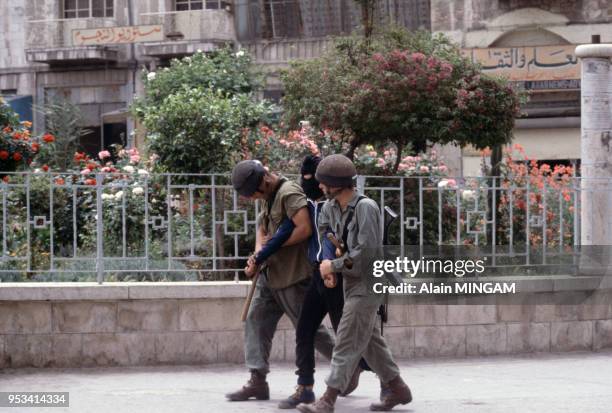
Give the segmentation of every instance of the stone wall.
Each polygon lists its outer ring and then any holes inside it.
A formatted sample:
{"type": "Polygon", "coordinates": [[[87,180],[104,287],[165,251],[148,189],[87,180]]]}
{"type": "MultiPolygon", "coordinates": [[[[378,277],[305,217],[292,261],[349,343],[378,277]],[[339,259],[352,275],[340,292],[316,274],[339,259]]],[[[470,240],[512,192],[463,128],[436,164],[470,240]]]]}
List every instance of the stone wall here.
{"type": "MultiPolygon", "coordinates": [[[[86,283],[54,284],[0,284],[0,368],[43,367],[85,367],[89,366],[236,363],[243,363],[243,325],[239,318],[248,287],[248,283],[212,282],[208,283],[109,283],[101,286],[86,283]]],[[[539,290],[521,295],[524,304],[517,304],[517,297],[494,300],[487,304],[472,304],[472,298],[460,297],[445,301],[424,297],[410,304],[391,304],[389,322],[385,327],[385,336],[396,358],[484,356],[498,354],[573,351],[581,350],[594,351],[612,347],[612,291],[571,291],[550,282],[550,289],[544,282],[539,290]]],[[[293,361],[295,333],[287,318],[282,318],[273,345],[271,361],[293,361]]]]}

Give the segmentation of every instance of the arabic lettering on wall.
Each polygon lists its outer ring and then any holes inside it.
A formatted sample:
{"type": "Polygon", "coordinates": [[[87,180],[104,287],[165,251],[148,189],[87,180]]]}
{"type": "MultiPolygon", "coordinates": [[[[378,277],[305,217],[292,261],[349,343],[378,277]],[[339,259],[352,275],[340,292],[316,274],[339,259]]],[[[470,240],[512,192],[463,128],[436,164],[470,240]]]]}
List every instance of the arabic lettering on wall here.
{"type": "Polygon", "coordinates": [[[144,26],[110,27],[106,28],[84,29],[77,29],[73,30],[72,35],[73,45],[78,46],[90,45],[113,44],[134,43],[138,42],[159,41],[163,41],[163,31],[161,25],[146,25],[144,26]]]}
{"type": "Polygon", "coordinates": [[[538,46],[503,48],[475,49],[464,49],[463,54],[469,57],[474,61],[480,62],[484,72],[503,76],[513,81],[580,79],[580,65],[574,53],[575,45],[562,45],[560,46],[538,46]]]}

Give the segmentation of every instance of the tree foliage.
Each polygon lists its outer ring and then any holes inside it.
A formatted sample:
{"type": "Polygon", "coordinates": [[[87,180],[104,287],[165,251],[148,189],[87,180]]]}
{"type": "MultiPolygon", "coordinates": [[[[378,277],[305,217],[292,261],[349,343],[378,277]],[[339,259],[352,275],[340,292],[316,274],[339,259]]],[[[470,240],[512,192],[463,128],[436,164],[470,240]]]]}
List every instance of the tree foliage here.
{"type": "Polygon", "coordinates": [[[92,132],[81,127],[82,121],[82,114],[77,106],[66,100],[55,100],[35,109],[44,115],[46,128],[55,138],[54,142],[46,147],[45,150],[40,152],[36,162],[41,165],[45,164],[54,169],[62,171],[68,170],[72,166],[74,154],[79,150],[80,138],[92,132]]]}
{"type": "Polygon", "coordinates": [[[136,101],[132,109],[136,116],[141,119],[147,131],[148,149],[159,156],[159,166],[162,171],[177,173],[206,173],[227,171],[237,154],[232,150],[239,145],[242,134],[266,119],[271,112],[271,106],[265,101],[256,102],[255,93],[262,87],[259,75],[253,71],[250,57],[243,51],[234,52],[228,47],[209,54],[198,52],[192,56],[172,61],[171,66],[157,71],[143,73],[145,88],[144,98],[136,101]]]}
{"type": "Polygon", "coordinates": [[[301,120],[307,120],[318,129],[329,128],[341,134],[350,144],[349,157],[360,144],[381,144],[392,142],[397,146],[400,156],[404,148],[423,149],[426,143],[453,143],[463,146],[470,144],[480,149],[510,141],[515,118],[519,110],[520,96],[502,80],[482,75],[479,66],[462,56],[459,49],[447,37],[426,32],[410,32],[395,28],[372,37],[367,43],[362,37],[340,38],[323,57],[310,61],[294,63],[282,76],[285,87],[284,107],[286,124],[292,128],[301,120]]]}

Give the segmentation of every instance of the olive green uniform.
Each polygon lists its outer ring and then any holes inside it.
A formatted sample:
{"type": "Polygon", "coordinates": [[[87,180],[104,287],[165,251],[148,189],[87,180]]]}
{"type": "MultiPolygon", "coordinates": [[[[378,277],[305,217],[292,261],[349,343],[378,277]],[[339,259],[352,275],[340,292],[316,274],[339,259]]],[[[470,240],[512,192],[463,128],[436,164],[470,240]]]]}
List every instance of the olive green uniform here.
{"type": "MultiPolygon", "coordinates": [[[[278,323],[283,314],[286,314],[295,328],[313,269],[307,258],[307,240],[300,243],[282,248],[268,259],[268,269],[258,279],[245,324],[245,360],[248,368],[265,375],[269,370],[269,358],[273,337],[278,323]]],[[[286,181],[278,190],[272,204],[264,203],[264,210],[259,218],[259,224],[263,226],[268,234],[274,234],[285,217],[291,218],[299,209],[307,207],[307,200],[301,187],[293,181],[286,181]]],[[[321,354],[330,360],[334,343],[333,339],[325,327],[321,326],[317,332],[314,345],[321,354]]]]}
{"type": "Polygon", "coordinates": [[[368,293],[363,277],[369,269],[369,260],[382,254],[382,245],[379,207],[372,199],[365,198],[358,202],[359,195],[355,193],[344,212],[336,200],[330,200],[324,206],[319,216],[318,227],[320,236],[324,235],[327,228],[331,228],[338,239],[342,238],[342,234],[350,209],[354,209],[353,218],[347,227],[348,235],[346,241],[349,252],[332,261],[332,269],[343,274],[345,303],[343,313],[338,329],[331,364],[331,370],[326,382],[329,387],[340,390],[345,389],[361,357],[363,357],[382,382],[386,383],[399,376],[399,370],[381,333],[377,319],[377,310],[382,302],[383,296],[368,293]],[[351,269],[345,267],[344,261],[347,257],[351,259],[353,264],[351,269]]]}

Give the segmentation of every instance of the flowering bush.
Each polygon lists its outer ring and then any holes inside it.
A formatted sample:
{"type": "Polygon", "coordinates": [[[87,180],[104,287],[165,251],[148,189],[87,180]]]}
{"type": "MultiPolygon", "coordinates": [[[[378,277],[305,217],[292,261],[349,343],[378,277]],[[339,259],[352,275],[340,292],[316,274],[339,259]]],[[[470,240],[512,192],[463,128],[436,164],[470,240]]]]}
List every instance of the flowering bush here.
{"type": "Polygon", "coordinates": [[[367,145],[356,151],[355,163],[361,174],[370,175],[378,175],[389,176],[393,175],[414,176],[426,176],[437,182],[438,178],[448,176],[448,168],[434,149],[416,156],[403,156],[399,162],[397,173],[394,170],[397,160],[397,150],[393,147],[389,147],[385,148],[381,151],[377,151],[372,145],[367,145]]]}
{"type": "Polygon", "coordinates": [[[574,235],[574,202],[577,195],[573,188],[574,182],[574,168],[562,165],[550,165],[546,163],[540,164],[526,155],[524,149],[516,143],[513,147],[507,149],[505,160],[502,170],[503,176],[501,186],[502,190],[499,202],[499,210],[502,220],[502,235],[509,236],[511,230],[519,241],[526,242],[528,233],[530,245],[539,246],[546,244],[546,246],[572,245],[574,235]],[[535,216],[535,222],[527,222],[528,213],[533,221],[535,216]],[[525,230],[526,226],[530,227],[529,231],[525,230]]]}
{"type": "Polygon", "coordinates": [[[340,137],[329,130],[316,132],[305,123],[301,128],[284,132],[276,131],[265,125],[255,129],[244,129],[240,144],[241,149],[240,153],[242,159],[259,159],[273,170],[288,173],[298,173],[303,159],[307,155],[325,156],[333,153],[337,153],[348,147],[342,142],[340,137]]]}
{"type": "Polygon", "coordinates": [[[158,169],[163,172],[180,173],[222,173],[229,170],[238,157],[235,148],[239,147],[245,130],[253,129],[268,118],[272,108],[266,101],[256,101],[254,94],[261,86],[258,76],[254,73],[249,55],[243,51],[234,52],[228,47],[212,53],[203,53],[199,51],[192,56],[172,61],[171,66],[154,72],[143,72],[145,91],[144,98],[136,100],[132,108],[133,112],[143,123],[147,131],[148,150],[159,155],[158,169]]]}
{"type": "Polygon", "coordinates": [[[54,142],[55,138],[50,134],[45,134],[41,137],[33,137],[30,132],[31,124],[29,121],[19,122],[18,117],[6,102],[0,97],[0,174],[5,180],[8,179],[7,174],[1,174],[1,172],[12,172],[25,169],[32,163],[35,157],[40,150],[42,145],[50,144],[54,142]]]}
{"type": "Polygon", "coordinates": [[[508,142],[521,97],[501,79],[493,79],[481,74],[478,66],[462,56],[458,48],[446,37],[427,33],[393,30],[380,35],[377,41],[347,39],[339,39],[326,55],[318,59],[295,63],[283,74],[285,119],[289,128],[294,128],[298,121],[306,119],[317,129],[329,128],[350,144],[349,156],[362,144],[383,145],[394,143],[399,156],[393,170],[397,171],[406,147],[410,146],[414,154],[424,151],[428,143],[455,143],[461,146],[471,144],[480,149],[508,142]]]}

